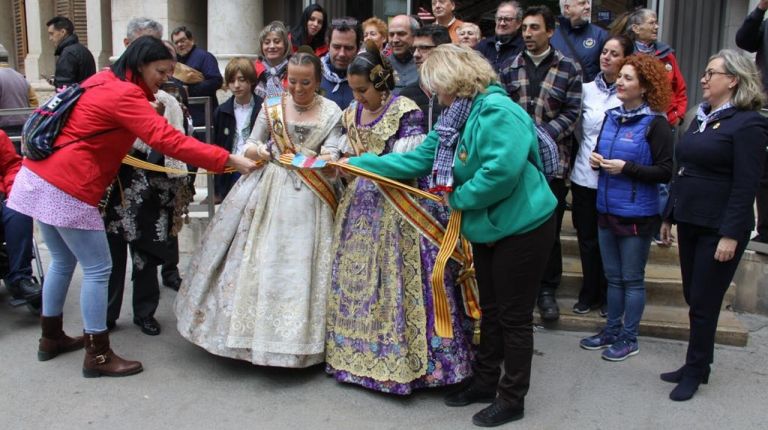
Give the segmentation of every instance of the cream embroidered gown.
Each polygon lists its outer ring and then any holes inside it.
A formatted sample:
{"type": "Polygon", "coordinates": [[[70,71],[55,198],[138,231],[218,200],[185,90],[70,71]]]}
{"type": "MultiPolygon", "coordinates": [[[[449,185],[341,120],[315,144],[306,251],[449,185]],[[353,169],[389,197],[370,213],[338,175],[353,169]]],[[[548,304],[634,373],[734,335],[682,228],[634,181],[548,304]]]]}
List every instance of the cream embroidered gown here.
{"type": "MultiPolygon", "coordinates": [[[[178,331],[187,339],[214,354],[249,361],[255,364],[285,367],[304,367],[323,362],[327,292],[330,284],[331,249],[334,212],[293,172],[270,161],[265,167],[240,179],[223,202],[204,235],[200,249],[193,257],[175,303],[178,331]]],[[[321,97],[320,113],[315,121],[287,123],[288,133],[298,152],[312,156],[324,150],[334,153],[342,143],[341,112],[335,103],[321,97]]],[[[265,106],[258,115],[249,141],[268,142],[270,134],[265,106]]],[[[279,154],[278,144],[269,144],[275,157],[279,154]]]]}

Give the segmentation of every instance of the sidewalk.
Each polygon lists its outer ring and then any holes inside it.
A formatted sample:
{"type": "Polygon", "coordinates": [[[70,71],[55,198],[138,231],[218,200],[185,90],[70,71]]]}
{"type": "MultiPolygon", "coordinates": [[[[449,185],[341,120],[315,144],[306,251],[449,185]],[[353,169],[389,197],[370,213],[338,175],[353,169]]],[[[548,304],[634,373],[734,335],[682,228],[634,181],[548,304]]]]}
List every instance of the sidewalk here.
{"type": "MultiPolygon", "coordinates": [[[[138,375],[122,378],[85,379],[81,375],[82,351],[67,354],[44,363],[36,360],[38,321],[23,308],[10,308],[6,290],[0,291],[0,356],[4,365],[0,369],[0,429],[80,429],[84,428],[131,429],[334,429],[472,429],[471,416],[485,405],[450,408],[441,403],[445,390],[423,390],[403,399],[337,383],[325,375],[320,366],[302,370],[266,368],[212,355],[179,337],[171,305],[176,293],[164,287],[157,317],[164,330],[158,337],[144,336],[132,322],[128,283],[124,309],[116,331],[110,336],[115,350],[126,358],[142,360],[145,370],[138,375]]],[[[640,338],[641,353],[620,364],[601,360],[598,352],[584,351],[577,346],[581,333],[540,330],[536,332],[532,384],[526,403],[526,418],[499,428],[506,429],[724,429],[768,429],[768,319],[746,315],[739,317],[751,331],[747,348],[717,346],[710,384],[702,385],[691,402],[675,403],[667,397],[674,385],[659,381],[658,373],[678,368],[683,362],[686,343],[652,338],[640,338]]],[[[65,310],[65,330],[71,335],[82,329],[78,302],[80,273],[78,269],[72,284],[65,310]]]]}

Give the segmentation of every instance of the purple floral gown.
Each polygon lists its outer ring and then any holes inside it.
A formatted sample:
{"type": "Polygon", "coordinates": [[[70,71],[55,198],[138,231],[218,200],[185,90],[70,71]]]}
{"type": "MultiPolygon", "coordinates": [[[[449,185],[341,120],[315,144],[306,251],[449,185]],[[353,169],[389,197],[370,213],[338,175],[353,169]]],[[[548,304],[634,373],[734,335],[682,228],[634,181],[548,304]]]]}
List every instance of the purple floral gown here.
{"type": "MultiPolygon", "coordinates": [[[[438,249],[403,218],[372,181],[358,177],[350,183],[342,199],[335,219],[331,286],[327,313],[326,370],[339,381],[357,384],[376,391],[405,395],[417,388],[441,386],[458,383],[471,375],[470,336],[466,328],[460,293],[454,285],[455,270],[447,270],[445,285],[452,317],[454,338],[444,338],[436,335],[430,279],[438,249]]],[[[395,97],[389,103],[384,113],[371,124],[360,125],[362,107],[354,103],[344,112],[343,123],[350,140],[358,143],[353,152],[364,150],[380,154],[410,151],[424,140],[423,115],[414,102],[406,98],[395,97]]],[[[442,204],[420,199],[420,203],[443,225],[447,224],[448,208],[442,204]]],[[[426,190],[427,180],[419,180],[419,187],[426,190]]]]}

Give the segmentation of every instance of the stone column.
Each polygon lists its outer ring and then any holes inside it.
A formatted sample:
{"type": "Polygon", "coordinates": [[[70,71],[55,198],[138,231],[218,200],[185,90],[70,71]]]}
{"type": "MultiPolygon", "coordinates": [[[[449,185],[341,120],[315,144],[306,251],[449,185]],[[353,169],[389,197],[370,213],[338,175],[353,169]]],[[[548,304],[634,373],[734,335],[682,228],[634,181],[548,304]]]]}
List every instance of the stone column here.
{"type": "Polygon", "coordinates": [[[86,9],[88,40],[88,47],[96,61],[97,70],[109,65],[109,59],[112,54],[112,33],[111,10],[110,0],[86,0],[86,9]]]}
{"type": "Polygon", "coordinates": [[[42,76],[50,77],[54,74],[55,66],[54,47],[48,39],[47,28],[45,24],[55,14],[54,2],[43,0],[27,0],[25,4],[27,27],[28,45],[29,51],[25,59],[25,70],[27,79],[34,84],[37,83],[44,84],[46,79],[42,76]]]}
{"type": "Polygon", "coordinates": [[[208,50],[218,59],[220,68],[223,71],[228,61],[236,56],[256,57],[258,45],[258,35],[263,26],[263,0],[254,1],[246,0],[208,0],[207,28],[208,44],[208,50]]]}

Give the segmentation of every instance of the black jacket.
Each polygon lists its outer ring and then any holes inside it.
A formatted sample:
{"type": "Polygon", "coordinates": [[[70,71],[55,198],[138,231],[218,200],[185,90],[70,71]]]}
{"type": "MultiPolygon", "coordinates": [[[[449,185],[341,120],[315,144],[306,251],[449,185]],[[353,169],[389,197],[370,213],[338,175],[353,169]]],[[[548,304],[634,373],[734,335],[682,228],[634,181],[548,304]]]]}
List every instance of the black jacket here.
{"type": "MultiPolygon", "coordinates": [[[[236,120],[234,112],[234,96],[231,96],[229,99],[219,106],[214,113],[214,121],[213,125],[214,129],[214,144],[218,145],[232,153],[233,149],[236,125],[236,120]]],[[[257,95],[253,95],[254,101],[254,107],[251,114],[249,125],[251,130],[263,103],[263,99],[257,95]]]]}
{"type": "Polygon", "coordinates": [[[430,125],[429,120],[429,111],[430,99],[419,86],[419,81],[417,83],[404,87],[399,94],[412,100],[415,102],[424,114],[424,128],[425,132],[431,130],[436,123],[439,116],[444,108],[437,102],[437,96],[433,96],[432,107],[432,121],[430,125]]]}
{"type": "Polygon", "coordinates": [[[512,38],[505,43],[501,43],[496,36],[486,38],[480,41],[475,48],[478,51],[489,61],[495,71],[498,73],[501,69],[504,63],[512,59],[525,49],[525,45],[519,30],[512,38]],[[497,48],[498,41],[498,50],[497,48]]]}
{"type": "Polygon", "coordinates": [[[693,122],[676,147],[676,157],[678,169],[673,178],[668,202],[664,214],[664,219],[715,229],[719,235],[737,239],[754,228],[754,218],[753,203],[758,189],[766,157],[766,143],[768,139],[768,120],[755,111],[740,111],[732,108],[723,112],[719,119],[711,121],[703,132],[699,132],[699,121],[693,122]]]}
{"type": "Polygon", "coordinates": [[[58,88],[81,82],[95,73],[96,69],[94,58],[88,49],[80,43],[76,34],[70,34],[63,39],[56,49],[55,54],[57,56],[54,80],[54,87],[58,88]]]}

